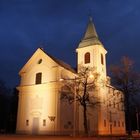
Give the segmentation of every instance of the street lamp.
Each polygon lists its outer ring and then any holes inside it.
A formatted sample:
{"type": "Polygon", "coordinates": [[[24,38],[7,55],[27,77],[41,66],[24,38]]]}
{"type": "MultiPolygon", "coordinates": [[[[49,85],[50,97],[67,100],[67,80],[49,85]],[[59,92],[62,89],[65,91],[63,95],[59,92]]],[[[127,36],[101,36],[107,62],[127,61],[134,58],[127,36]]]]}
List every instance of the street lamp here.
{"type": "Polygon", "coordinates": [[[110,133],[112,136],[112,112],[110,110],[109,115],[110,128],[110,133]]]}
{"type": "Polygon", "coordinates": [[[137,128],[138,133],[139,131],[139,114],[137,106],[136,109],[136,116],[137,128]]]}

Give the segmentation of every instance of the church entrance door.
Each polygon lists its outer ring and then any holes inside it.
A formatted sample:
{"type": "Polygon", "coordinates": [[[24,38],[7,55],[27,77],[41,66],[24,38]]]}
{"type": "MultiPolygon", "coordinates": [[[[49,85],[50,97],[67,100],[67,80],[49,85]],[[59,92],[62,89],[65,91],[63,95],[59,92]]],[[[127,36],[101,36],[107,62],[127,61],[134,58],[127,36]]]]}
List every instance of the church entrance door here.
{"type": "Polygon", "coordinates": [[[39,118],[38,117],[34,117],[33,119],[32,132],[34,134],[38,134],[39,128],[39,118]]]}

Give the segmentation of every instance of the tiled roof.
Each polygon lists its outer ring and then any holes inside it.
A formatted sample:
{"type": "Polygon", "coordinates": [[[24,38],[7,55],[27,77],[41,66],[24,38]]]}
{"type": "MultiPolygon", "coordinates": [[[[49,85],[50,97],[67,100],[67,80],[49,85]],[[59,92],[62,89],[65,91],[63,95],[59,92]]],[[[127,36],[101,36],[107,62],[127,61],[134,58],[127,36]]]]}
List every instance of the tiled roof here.
{"type": "Polygon", "coordinates": [[[74,73],[76,73],[76,70],[74,69],[68,64],[64,62],[63,61],[56,58],[45,52],[44,49],[40,48],[43,52],[47,55],[58,64],[64,68],[74,73]]]}

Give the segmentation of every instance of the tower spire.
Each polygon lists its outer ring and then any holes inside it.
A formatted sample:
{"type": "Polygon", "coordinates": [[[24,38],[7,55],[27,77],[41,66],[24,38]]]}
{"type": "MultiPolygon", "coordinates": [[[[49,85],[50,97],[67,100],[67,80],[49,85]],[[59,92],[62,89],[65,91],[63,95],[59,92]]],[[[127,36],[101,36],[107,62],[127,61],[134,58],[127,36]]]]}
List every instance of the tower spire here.
{"type": "Polygon", "coordinates": [[[98,38],[98,37],[95,27],[93,23],[92,17],[90,15],[89,20],[86,32],[85,33],[83,40],[84,38],[84,40],[94,38],[98,38]]]}
{"type": "Polygon", "coordinates": [[[102,45],[103,46],[98,37],[95,27],[93,23],[93,20],[91,16],[89,16],[89,20],[87,26],[87,28],[85,32],[84,36],[79,44],[78,48],[85,47],[91,45],[102,45]]]}

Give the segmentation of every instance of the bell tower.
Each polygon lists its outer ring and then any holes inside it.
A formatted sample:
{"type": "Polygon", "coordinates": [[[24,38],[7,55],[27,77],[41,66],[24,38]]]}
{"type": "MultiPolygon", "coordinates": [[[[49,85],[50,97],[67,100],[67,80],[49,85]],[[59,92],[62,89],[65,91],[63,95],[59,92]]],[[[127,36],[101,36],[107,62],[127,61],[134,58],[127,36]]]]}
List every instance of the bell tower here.
{"type": "Polygon", "coordinates": [[[77,55],[77,62],[78,72],[80,71],[79,67],[81,66],[90,67],[95,67],[96,70],[100,75],[102,79],[106,79],[106,54],[107,52],[103,45],[100,41],[97,34],[96,30],[91,17],[90,16],[86,31],[83,38],[79,44],[78,48],[76,49],[77,55]]]}

